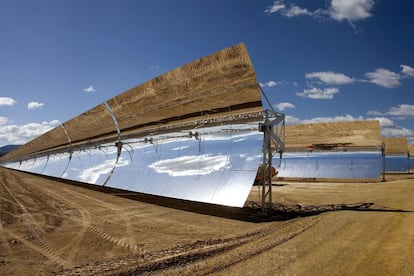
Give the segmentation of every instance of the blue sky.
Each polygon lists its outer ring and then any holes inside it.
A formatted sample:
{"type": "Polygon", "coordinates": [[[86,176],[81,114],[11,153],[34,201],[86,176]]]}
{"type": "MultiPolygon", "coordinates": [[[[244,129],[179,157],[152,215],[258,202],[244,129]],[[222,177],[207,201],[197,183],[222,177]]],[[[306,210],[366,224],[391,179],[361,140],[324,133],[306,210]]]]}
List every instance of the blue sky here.
{"type": "Polygon", "coordinates": [[[245,41],[257,74],[257,78],[276,109],[287,114],[287,123],[302,123],[370,119],[380,119],[383,136],[405,136],[414,144],[414,13],[414,0],[294,0],[290,1],[240,0],[155,0],[151,1],[105,0],[0,0],[0,146],[25,142],[126,90],[193,60],[238,43],[245,41]]]}

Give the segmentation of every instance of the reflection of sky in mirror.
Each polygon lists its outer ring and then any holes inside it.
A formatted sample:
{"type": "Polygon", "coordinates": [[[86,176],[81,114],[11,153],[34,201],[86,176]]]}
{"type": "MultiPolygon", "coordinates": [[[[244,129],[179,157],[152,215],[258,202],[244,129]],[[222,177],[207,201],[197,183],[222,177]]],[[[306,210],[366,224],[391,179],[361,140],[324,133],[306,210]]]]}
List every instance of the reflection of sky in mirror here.
{"type": "Polygon", "coordinates": [[[174,176],[199,175],[206,175],[224,168],[226,166],[227,156],[225,155],[217,155],[213,156],[206,154],[202,154],[204,155],[183,156],[170,159],[165,159],[157,161],[147,166],[153,169],[158,173],[166,173],[170,176],[176,177],[174,176]]]}
{"type": "Polygon", "coordinates": [[[117,147],[113,146],[114,150],[91,149],[79,151],[75,151],[72,156],[69,166],[65,172],[62,177],[67,179],[95,184],[103,184],[114,166],[115,166],[116,156],[116,148],[117,147]]]}
{"type": "Polygon", "coordinates": [[[410,163],[410,161],[407,155],[398,155],[392,156],[390,155],[385,157],[385,171],[390,172],[408,172],[410,163]]]}
{"type": "Polygon", "coordinates": [[[198,131],[197,139],[187,131],[178,133],[151,137],[152,144],[148,142],[151,138],[147,138],[145,143],[143,139],[131,139],[124,141],[128,146],[124,146],[121,156],[123,158],[133,158],[130,166],[117,167],[107,185],[113,187],[170,197],[206,202],[212,202],[225,205],[242,206],[251,188],[260,160],[262,135],[259,131],[235,130],[233,126],[228,126],[191,130],[192,134],[198,131]],[[244,176],[239,183],[232,183],[230,178],[224,175],[237,174],[244,171],[244,176]],[[227,186],[227,189],[222,188],[220,192],[220,186],[227,186]],[[240,191],[234,191],[236,185],[240,191]],[[220,193],[227,194],[219,196],[220,193]]]}
{"type": "Polygon", "coordinates": [[[47,164],[43,172],[41,173],[43,174],[56,177],[61,177],[63,173],[64,173],[70,162],[69,156],[70,157],[69,153],[59,153],[61,154],[57,154],[49,156],[49,159],[47,164]]]}
{"type": "Polygon", "coordinates": [[[34,173],[40,173],[44,170],[46,165],[47,165],[47,157],[38,157],[40,158],[31,159],[23,161],[19,167],[20,170],[26,171],[34,173]]]}
{"type": "Polygon", "coordinates": [[[380,176],[382,169],[382,159],[381,152],[314,152],[304,153],[285,153],[278,169],[279,173],[278,174],[279,177],[292,177],[315,178],[377,178],[380,176]]]}

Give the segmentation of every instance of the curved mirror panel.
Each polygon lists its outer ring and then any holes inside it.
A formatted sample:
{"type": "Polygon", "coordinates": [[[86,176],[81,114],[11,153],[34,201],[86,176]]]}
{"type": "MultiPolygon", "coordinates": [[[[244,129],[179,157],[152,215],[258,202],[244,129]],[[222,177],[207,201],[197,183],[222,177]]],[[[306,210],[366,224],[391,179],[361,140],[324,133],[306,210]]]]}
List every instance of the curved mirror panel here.
{"type": "Polygon", "coordinates": [[[234,126],[229,125],[220,127],[205,128],[155,136],[145,139],[130,139],[125,141],[119,162],[112,176],[109,180],[107,186],[111,187],[169,197],[216,204],[242,207],[254,181],[260,159],[262,134],[257,131],[257,123],[252,125],[234,126]]]}
{"type": "Polygon", "coordinates": [[[47,164],[47,157],[40,157],[38,158],[26,160],[21,162],[21,164],[18,169],[21,170],[33,173],[41,174],[45,168],[47,164]]]}
{"type": "Polygon", "coordinates": [[[103,185],[108,177],[110,173],[115,165],[117,148],[112,145],[106,145],[99,148],[84,149],[86,150],[72,152],[73,154],[71,160],[68,167],[62,177],[63,178],[93,184],[103,185]]]}
{"type": "Polygon", "coordinates": [[[55,177],[61,177],[67,168],[70,162],[70,154],[68,153],[60,153],[62,154],[57,154],[49,156],[49,159],[45,168],[42,174],[43,174],[55,177]]]}
{"type": "Polygon", "coordinates": [[[18,170],[21,164],[20,162],[8,162],[10,163],[0,164],[3,166],[7,168],[14,169],[18,170]]]}

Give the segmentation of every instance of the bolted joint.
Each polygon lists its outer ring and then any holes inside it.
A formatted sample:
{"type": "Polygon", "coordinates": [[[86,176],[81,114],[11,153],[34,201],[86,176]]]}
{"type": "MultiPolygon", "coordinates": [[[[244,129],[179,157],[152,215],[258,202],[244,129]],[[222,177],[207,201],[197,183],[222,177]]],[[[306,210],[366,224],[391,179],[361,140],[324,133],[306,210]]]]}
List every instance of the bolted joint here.
{"type": "Polygon", "coordinates": [[[200,140],[200,138],[201,134],[197,131],[193,133],[192,131],[189,131],[189,135],[188,133],[189,138],[190,138],[194,137],[196,140],[200,140]]]}
{"type": "Polygon", "coordinates": [[[271,130],[272,128],[273,127],[269,124],[263,123],[259,123],[259,131],[262,132],[266,132],[271,130]]]}

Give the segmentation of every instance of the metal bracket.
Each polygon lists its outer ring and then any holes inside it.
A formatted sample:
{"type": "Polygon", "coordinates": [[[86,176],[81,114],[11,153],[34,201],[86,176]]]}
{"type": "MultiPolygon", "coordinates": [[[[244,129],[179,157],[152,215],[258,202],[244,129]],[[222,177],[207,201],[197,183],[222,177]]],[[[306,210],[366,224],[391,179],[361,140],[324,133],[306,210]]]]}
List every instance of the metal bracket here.
{"type": "Polygon", "coordinates": [[[285,122],[285,115],[271,110],[264,110],[264,122],[259,124],[259,131],[264,133],[263,140],[263,146],[262,150],[263,156],[263,162],[261,166],[261,172],[259,168],[259,173],[261,173],[262,199],[261,210],[265,214],[272,205],[272,178],[276,172],[273,168],[272,164],[272,160],[275,153],[279,153],[281,158],[285,146],[284,144],[285,122]]]}

